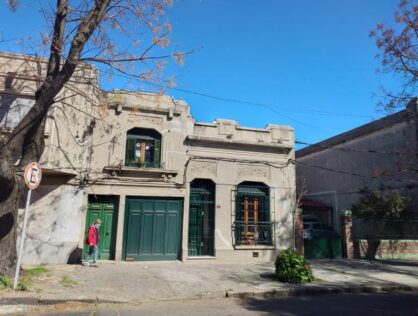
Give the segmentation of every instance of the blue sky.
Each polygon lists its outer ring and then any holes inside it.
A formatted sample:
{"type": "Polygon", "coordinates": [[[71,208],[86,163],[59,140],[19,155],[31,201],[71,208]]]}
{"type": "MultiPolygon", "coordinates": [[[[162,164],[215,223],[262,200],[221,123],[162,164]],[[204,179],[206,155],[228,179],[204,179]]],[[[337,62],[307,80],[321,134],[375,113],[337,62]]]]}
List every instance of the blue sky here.
{"type": "MultiPolygon", "coordinates": [[[[191,107],[193,116],[200,121],[210,122],[217,118],[236,119],[242,126],[263,127],[269,123],[294,126],[297,140],[313,143],[353,128],[382,116],[376,109],[377,98],[372,95],[379,92],[379,83],[389,87],[396,87],[398,78],[377,73],[379,62],[375,57],[377,50],[373,39],[368,36],[370,31],[379,21],[393,22],[393,17],[398,1],[394,0],[238,0],[178,0],[167,13],[173,29],[171,41],[173,49],[183,50],[198,49],[195,53],[187,57],[184,67],[169,66],[167,75],[177,74],[177,88],[223,98],[236,99],[259,104],[253,105],[222,101],[176,90],[167,90],[167,93],[187,101],[191,107]]],[[[16,14],[9,13],[2,0],[0,4],[0,37],[8,41],[0,43],[0,50],[22,52],[13,38],[29,35],[28,29],[35,35],[45,24],[34,8],[25,6],[16,14]]],[[[111,82],[103,80],[102,84],[105,89],[126,87],[126,83],[115,77],[111,82]]]]}

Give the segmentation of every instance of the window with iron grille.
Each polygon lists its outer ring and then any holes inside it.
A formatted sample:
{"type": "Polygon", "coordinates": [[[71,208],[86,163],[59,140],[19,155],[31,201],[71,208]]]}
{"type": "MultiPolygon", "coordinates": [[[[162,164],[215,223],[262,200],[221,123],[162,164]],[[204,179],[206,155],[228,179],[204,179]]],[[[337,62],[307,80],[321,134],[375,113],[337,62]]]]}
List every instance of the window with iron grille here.
{"type": "Polygon", "coordinates": [[[244,182],[237,186],[235,199],[236,203],[235,221],[234,225],[235,233],[235,245],[272,245],[272,230],[270,218],[270,188],[262,183],[252,182],[244,182]]]}
{"type": "Polygon", "coordinates": [[[127,166],[139,167],[160,168],[161,164],[160,162],[161,150],[161,135],[157,132],[153,130],[149,129],[134,128],[128,131],[127,136],[125,164],[127,166]]]}

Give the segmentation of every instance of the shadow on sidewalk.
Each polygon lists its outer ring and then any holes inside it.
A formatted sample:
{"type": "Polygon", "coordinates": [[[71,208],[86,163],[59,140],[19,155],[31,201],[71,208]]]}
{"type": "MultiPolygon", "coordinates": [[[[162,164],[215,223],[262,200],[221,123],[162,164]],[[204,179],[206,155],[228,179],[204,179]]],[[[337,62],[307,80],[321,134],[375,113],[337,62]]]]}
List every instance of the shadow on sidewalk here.
{"type": "Polygon", "coordinates": [[[353,272],[367,276],[368,273],[384,272],[382,273],[393,273],[403,275],[410,276],[418,278],[418,269],[412,270],[407,268],[414,267],[418,267],[418,262],[411,262],[396,260],[364,260],[360,259],[350,260],[335,260],[331,259],[327,260],[321,259],[308,260],[313,266],[313,268],[318,267],[327,270],[348,274],[353,274],[353,272]]]}

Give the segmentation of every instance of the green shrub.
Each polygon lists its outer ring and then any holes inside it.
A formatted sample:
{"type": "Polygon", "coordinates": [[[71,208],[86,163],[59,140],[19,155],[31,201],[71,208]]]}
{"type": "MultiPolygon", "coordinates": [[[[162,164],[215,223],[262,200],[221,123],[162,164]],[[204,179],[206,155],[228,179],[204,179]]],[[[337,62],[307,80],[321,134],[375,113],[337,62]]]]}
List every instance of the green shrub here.
{"type": "Polygon", "coordinates": [[[280,252],[275,261],[275,274],[279,281],[288,283],[297,284],[312,282],[314,278],[312,270],[309,264],[305,260],[302,256],[292,249],[289,248],[280,252]]]}

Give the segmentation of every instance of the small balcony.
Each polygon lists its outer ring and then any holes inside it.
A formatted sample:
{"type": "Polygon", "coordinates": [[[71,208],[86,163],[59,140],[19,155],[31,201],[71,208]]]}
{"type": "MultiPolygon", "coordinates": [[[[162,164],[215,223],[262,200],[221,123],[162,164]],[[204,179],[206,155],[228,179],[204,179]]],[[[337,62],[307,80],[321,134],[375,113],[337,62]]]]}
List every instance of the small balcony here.
{"type": "Polygon", "coordinates": [[[235,246],[244,246],[267,245],[267,246],[272,245],[272,226],[271,222],[261,222],[253,223],[242,221],[235,221],[233,228],[235,232],[235,246]]]}

